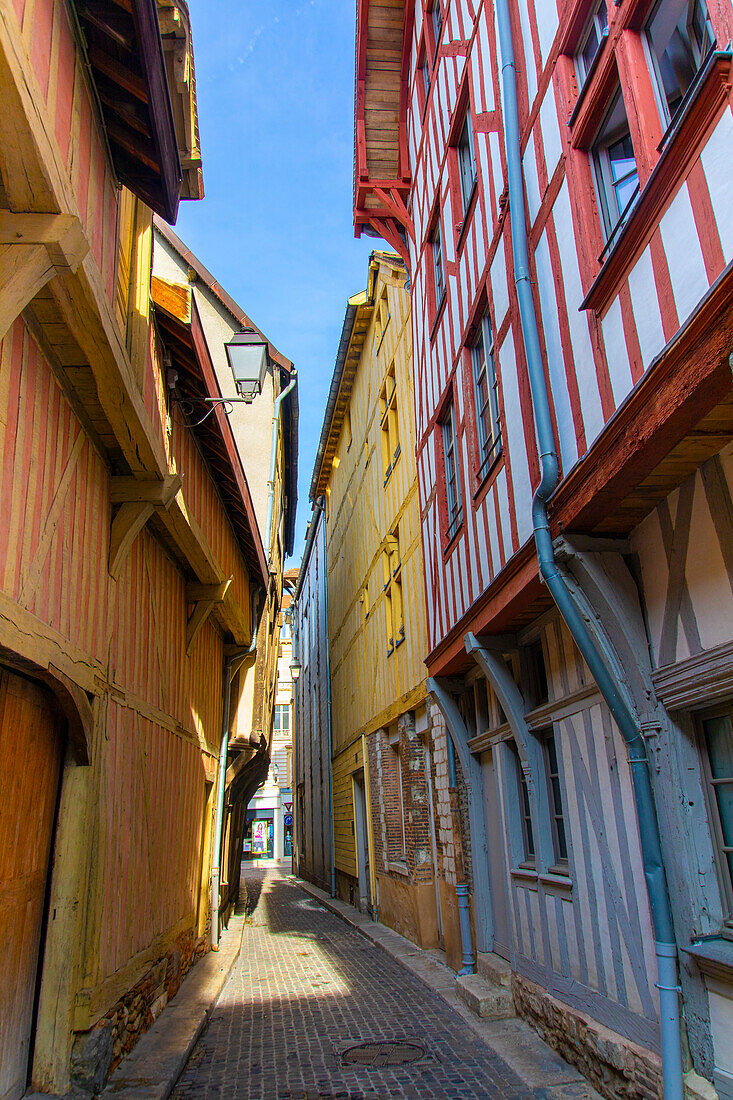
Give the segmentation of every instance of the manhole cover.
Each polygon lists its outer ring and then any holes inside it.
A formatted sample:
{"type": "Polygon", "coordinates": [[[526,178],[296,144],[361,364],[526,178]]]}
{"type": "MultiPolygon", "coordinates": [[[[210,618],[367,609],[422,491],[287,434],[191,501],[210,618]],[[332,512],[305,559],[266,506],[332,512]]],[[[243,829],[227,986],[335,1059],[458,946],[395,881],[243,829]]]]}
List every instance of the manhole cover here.
{"type": "Polygon", "coordinates": [[[342,1062],[350,1064],[379,1067],[403,1065],[415,1062],[425,1056],[425,1049],[416,1043],[390,1040],[368,1042],[350,1047],[342,1053],[342,1062]]]}

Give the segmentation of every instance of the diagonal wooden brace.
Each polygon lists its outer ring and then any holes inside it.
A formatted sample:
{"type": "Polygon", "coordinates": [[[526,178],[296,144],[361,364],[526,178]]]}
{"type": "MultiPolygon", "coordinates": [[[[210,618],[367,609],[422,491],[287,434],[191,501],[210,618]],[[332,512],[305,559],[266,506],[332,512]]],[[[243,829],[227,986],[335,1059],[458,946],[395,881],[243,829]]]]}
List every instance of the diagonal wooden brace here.
{"type": "Polygon", "coordinates": [[[186,586],[186,599],[188,604],[193,604],[193,610],[187,622],[186,633],[186,656],[190,655],[192,647],[196,637],[216,605],[223,603],[227,592],[233,580],[232,576],[222,583],[209,585],[193,583],[186,586]]]}
{"type": "Polygon", "coordinates": [[[71,215],[51,214],[19,214],[0,210],[0,339],[2,339],[14,321],[45,285],[57,274],[76,271],[90,248],[79,219],[71,215]]]}
{"type": "Polygon", "coordinates": [[[183,483],[180,474],[169,474],[163,481],[141,480],[129,477],[113,477],[110,496],[112,503],[120,505],[111,525],[108,569],[111,576],[116,579],[137,536],[157,509],[168,510],[183,483]]]}

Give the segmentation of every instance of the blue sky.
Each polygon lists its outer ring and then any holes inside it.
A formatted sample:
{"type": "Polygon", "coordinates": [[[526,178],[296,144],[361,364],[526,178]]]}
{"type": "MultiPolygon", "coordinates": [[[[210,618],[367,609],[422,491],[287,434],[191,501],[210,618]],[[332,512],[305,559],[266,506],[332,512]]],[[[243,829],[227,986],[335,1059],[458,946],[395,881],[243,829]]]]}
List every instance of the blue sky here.
{"type": "Polygon", "coordinates": [[[309,512],[308,490],[347,299],[365,286],[369,253],[378,242],[354,239],[352,223],[353,109],[355,0],[189,0],[193,32],[205,191],[204,202],[182,203],[175,230],[282,353],[294,361],[299,373],[300,431],[299,499],[294,561],[300,560],[309,512]]]}

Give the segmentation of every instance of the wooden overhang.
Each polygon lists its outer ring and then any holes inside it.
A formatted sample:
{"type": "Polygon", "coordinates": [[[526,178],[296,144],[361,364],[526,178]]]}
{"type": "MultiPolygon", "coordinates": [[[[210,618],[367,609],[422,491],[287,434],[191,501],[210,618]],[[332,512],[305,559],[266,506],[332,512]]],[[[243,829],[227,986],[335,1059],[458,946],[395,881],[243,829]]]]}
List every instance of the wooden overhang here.
{"type": "Polygon", "coordinates": [[[198,200],[204,198],[204,192],[197,101],[194,55],[190,19],[188,7],[184,0],[157,0],[158,14],[182,172],[181,200],[198,200]]]}
{"type": "Polygon", "coordinates": [[[101,111],[114,168],[118,179],[157,213],[171,223],[175,223],[182,184],[182,171],[159,24],[156,0],[75,0],[75,10],[84,38],[85,51],[101,111]]]}
{"type": "Polygon", "coordinates": [[[354,380],[373,312],[374,302],[365,290],[349,298],[346,311],[315,462],[309,494],[310,500],[314,502],[324,494],[330,477],[333,461],[343,425],[345,415],[351,396],[354,380]]]}
{"type": "Polygon", "coordinates": [[[189,288],[180,287],[153,276],[151,289],[157,328],[178,375],[176,394],[179,399],[192,401],[196,411],[189,426],[200,448],[232,526],[252,581],[267,586],[268,570],[250,493],[227,416],[220,403],[202,423],[196,425],[194,420],[201,419],[207,408],[204,398],[222,398],[194,298],[189,288]]]}
{"type": "Polygon", "coordinates": [[[383,237],[400,255],[409,269],[408,237],[415,236],[408,205],[411,180],[407,139],[410,52],[415,0],[358,0],[356,58],[354,180],[354,223],[356,237],[363,233],[383,237]]]}

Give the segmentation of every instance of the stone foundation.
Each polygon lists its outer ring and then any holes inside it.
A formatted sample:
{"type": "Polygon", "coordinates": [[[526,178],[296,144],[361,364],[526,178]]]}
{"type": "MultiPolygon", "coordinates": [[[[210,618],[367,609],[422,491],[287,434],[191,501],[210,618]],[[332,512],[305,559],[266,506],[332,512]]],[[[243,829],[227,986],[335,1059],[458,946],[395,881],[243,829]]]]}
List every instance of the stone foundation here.
{"type": "Polygon", "coordinates": [[[563,1003],[526,978],[513,973],[513,994],[517,1013],[533,1025],[544,1041],[581,1072],[601,1094],[612,1100],[663,1100],[661,1057],[603,1026],[589,1016],[563,1003]]]}
{"type": "Polygon", "coordinates": [[[72,1094],[79,1097],[97,1095],[109,1075],[151,1026],[177,992],[184,977],[196,960],[206,953],[208,947],[206,935],[194,940],[193,931],[188,931],[177,938],[172,947],[153,964],[139,981],[126,993],[91,1030],[77,1035],[72,1056],[72,1094]]]}

